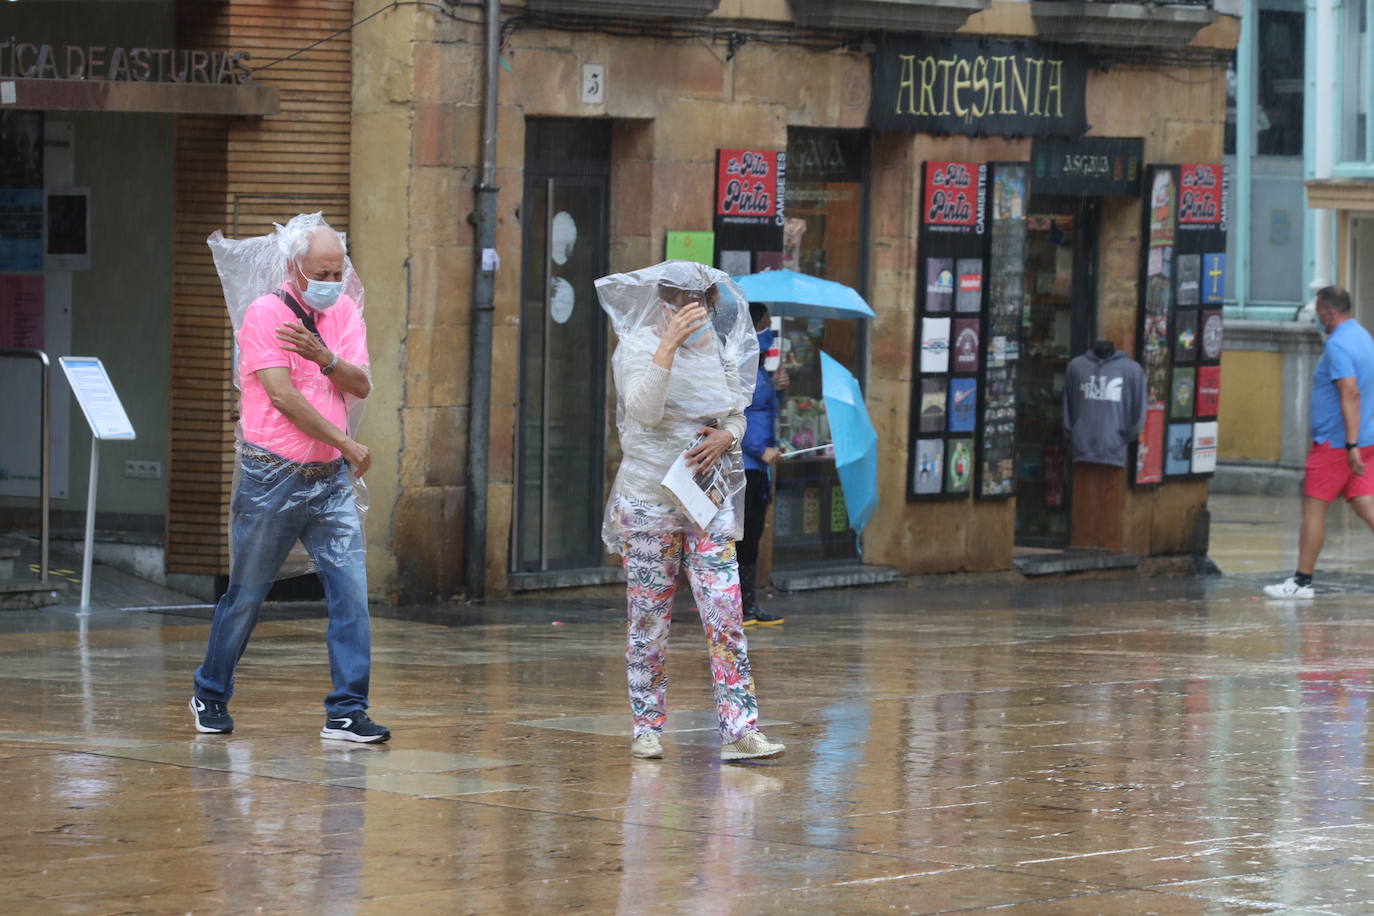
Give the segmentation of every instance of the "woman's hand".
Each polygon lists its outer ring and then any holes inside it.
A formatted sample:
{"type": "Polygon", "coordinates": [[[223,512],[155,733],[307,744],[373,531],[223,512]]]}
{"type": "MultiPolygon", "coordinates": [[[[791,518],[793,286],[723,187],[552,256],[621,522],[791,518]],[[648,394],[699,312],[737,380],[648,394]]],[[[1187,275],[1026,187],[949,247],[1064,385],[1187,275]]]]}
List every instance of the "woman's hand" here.
{"type": "Polygon", "coordinates": [[[692,301],[672,314],[663,333],[659,346],[652,361],[663,368],[671,370],[677,351],[689,336],[705,325],[708,317],[704,305],[697,301],[692,301]]]}
{"type": "Polygon", "coordinates": [[[686,453],[687,463],[695,475],[710,470],[716,463],[734,444],[734,435],[725,430],[714,427],[702,426],[697,433],[704,436],[703,441],[686,453]]]}
{"type": "Polygon", "coordinates": [[[663,341],[675,350],[683,344],[689,336],[706,324],[708,312],[700,301],[692,301],[673,313],[663,334],[663,341]]]}

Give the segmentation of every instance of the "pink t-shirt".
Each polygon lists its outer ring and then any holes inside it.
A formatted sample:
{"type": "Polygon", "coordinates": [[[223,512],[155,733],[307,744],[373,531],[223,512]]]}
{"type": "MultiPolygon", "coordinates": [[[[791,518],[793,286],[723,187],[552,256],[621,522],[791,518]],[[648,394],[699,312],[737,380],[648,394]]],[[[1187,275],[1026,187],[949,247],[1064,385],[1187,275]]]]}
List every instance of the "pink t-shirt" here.
{"type": "MultiPolygon", "coordinates": [[[[284,348],[276,329],[298,319],[288,306],[274,294],[255,299],[248,308],[238,335],[241,394],[241,423],[245,442],[296,462],[329,462],[341,456],[338,450],[305,434],[272,405],[270,398],[255,372],[274,367],[289,367],[292,384],[323,417],[345,432],[347,428],[345,394],[324,374],[318,364],[284,348]]],[[[369,364],[366,342],[366,326],[353,300],[342,294],[334,306],[322,313],[301,305],[313,317],[326,346],[343,360],[366,368],[369,364]]]]}

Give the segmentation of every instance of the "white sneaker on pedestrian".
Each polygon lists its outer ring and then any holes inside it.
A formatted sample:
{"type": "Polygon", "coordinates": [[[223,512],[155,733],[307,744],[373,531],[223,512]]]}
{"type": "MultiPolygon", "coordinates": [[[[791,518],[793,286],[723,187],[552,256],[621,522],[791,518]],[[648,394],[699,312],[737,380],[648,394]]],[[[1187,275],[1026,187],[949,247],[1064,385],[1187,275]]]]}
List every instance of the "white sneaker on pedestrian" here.
{"type": "Polygon", "coordinates": [[[736,741],[723,746],[721,752],[721,759],[727,761],[774,757],[783,753],[786,745],[770,742],[762,732],[756,730],[748,732],[736,741]]]}
{"type": "Polygon", "coordinates": [[[1311,585],[1299,585],[1293,577],[1290,577],[1283,582],[1279,584],[1265,586],[1263,590],[1267,596],[1275,598],[1295,599],[1307,599],[1314,598],[1315,592],[1311,585]]]}
{"type": "Polygon", "coordinates": [[[651,731],[643,734],[633,740],[631,747],[631,753],[633,757],[643,759],[658,759],[663,756],[661,744],[657,734],[651,731]]]}

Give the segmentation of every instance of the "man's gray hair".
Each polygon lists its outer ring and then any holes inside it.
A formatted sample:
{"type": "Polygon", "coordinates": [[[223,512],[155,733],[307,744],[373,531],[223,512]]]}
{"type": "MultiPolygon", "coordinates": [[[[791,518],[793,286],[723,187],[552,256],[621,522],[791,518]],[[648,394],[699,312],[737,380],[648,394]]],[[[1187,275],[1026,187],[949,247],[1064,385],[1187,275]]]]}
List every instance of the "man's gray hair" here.
{"type": "Polygon", "coordinates": [[[346,256],[347,246],[345,237],[334,229],[324,220],[322,211],[308,214],[299,214],[291,218],[285,226],[275,224],[279,249],[289,262],[298,262],[309,253],[311,241],[317,232],[326,231],[334,236],[346,256]]]}

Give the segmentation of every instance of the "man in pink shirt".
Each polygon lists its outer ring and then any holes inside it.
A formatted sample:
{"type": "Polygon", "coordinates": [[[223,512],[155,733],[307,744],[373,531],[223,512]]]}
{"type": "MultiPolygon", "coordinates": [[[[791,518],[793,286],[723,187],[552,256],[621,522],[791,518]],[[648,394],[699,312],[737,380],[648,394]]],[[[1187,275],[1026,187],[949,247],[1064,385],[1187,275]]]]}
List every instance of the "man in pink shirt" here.
{"type": "Polygon", "coordinates": [[[367,717],[371,641],[364,545],[351,482],[370,468],[370,451],[347,434],[347,397],[366,398],[371,390],[365,325],[357,304],[341,293],[345,261],[344,240],[327,224],[297,217],[284,230],[288,261],[286,279],[278,293],[253,300],[238,332],[243,444],[231,515],[231,565],[229,585],[216,608],[204,661],[195,674],[195,692],[190,703],[199,733],[229,733],[234,727],[226,707],[233,691],[233,673],[257,621],[259,610],[292,546],[299,539],[314,562],[325,591],[329,619],[327,638],[333,690],[325,697],[326,721],[320,737],[369,743],[388,741],[391,732],[367,717]]]}

